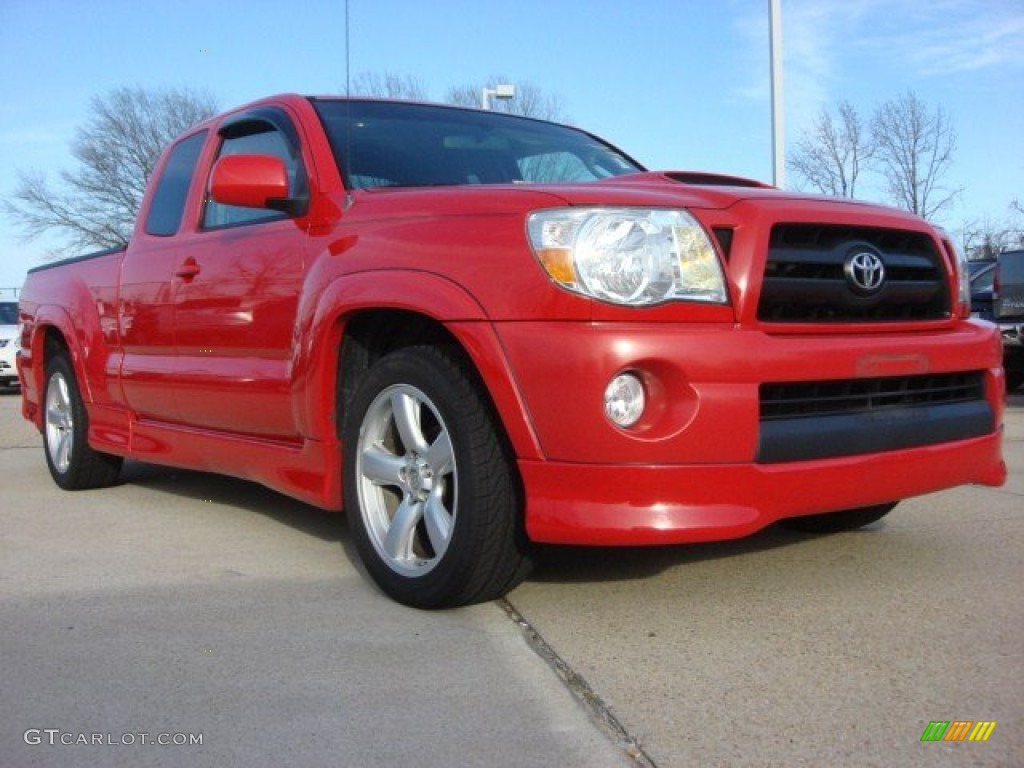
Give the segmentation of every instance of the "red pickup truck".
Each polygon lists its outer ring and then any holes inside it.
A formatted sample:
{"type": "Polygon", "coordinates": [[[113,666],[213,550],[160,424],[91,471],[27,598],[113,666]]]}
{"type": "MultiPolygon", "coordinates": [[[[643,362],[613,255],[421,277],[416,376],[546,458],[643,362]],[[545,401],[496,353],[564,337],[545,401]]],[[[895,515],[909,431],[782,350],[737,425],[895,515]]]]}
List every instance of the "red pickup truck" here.
{"type": "Polygon", "coordinates": [[[50,474],[66,490],[114,484],[124,457],[248,478],[328,510],[345,510],[366,568],[385,593],[411,606],[449,606],[499,597],[526,576],[533,542],[603,545],[653,545],[740,537],[780,520],[803,531],[840,531],[876,521],[901,499],[966,483],[1000,484],[1004,380],[996,330],[970,318],[966,272],[948,238],[916,216],[860,203],[793,194],[740,178],[689,172],[649,173],[622,151],[583,131],[540,121],[438,105],[285,95],[250,104],[198,125],[167,149],[154,172],[129,246],[34,269],[21,294],[23,414],[42,431],[50,474]]]}

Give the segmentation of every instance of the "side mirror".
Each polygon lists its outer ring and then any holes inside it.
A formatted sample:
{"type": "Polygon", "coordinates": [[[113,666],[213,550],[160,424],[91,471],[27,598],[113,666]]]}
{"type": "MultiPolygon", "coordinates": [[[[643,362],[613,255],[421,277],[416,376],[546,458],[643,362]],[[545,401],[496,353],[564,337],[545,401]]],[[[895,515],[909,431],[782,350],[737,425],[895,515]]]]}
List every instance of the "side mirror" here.
{"type": "Polygon", "coordinates": [[[288,177],[284,162],[278,157],[270,155],[229,155],[220,158],[215,164],[211,176],[210,192],[213,199],[221,204],[255,208],[264,208],[282,211],[295,217],[304,214],[308,206],[308,198],[288,198],[288,177]]]}

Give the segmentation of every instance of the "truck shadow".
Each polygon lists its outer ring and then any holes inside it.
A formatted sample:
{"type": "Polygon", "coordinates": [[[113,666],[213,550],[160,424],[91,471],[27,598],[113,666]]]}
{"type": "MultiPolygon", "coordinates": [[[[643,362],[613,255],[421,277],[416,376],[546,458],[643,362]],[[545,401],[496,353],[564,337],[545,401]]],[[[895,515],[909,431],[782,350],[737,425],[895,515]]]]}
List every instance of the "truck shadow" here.
{"type": "MultiPolygon", "coordinates": [[[[259,514],[324,541],[341,543],[347,550],[349,537],[344,513],[326,511],[281,494],[254,482],[221,475],[126,460],[121,475],[121,482],[156,492],[204,502],[212,502],[259,514]]],[[[354,546],[350,554],[356,560],[354,546]]]]}
{"type": "MultiPolygon", "coordinates": [[[[154,495],[165,494],[198,502],[210,502],[259,515],[321,540],[339,544],[350,562],[362,573],[363,567],[349,532],[345,514],[326,511],[286,496],[253,482],[220,475],[126,460],[120,482],[152,491],[154,495]]],[[[539,582],[594,582],[628,580],[656,575],[667,569],[703,560],[733,557],[783,546],[804,540],[806,536],[790,533],[772,527],[744,539],[734,541],[657,547],[580,547],[543,545],[536,548],[536,568],[528,580],[539,582]]]]}
{"type": "MultiPolygon", "coordinates": [[[[349,532],[345,514],[326,511],[286,496],[253,482],[215,474],[131,461],[126,461],[120,481],[159,494],[167,494],[199,502],[210,502],[257,514],[321,540],[340,544],[348,560],[362,573],[363,567],[349,532]]],[[[651,547],[582,547],[543,545],[536,547],[536,568],[528,580],[544,583],[618,581],[654,576],[670,568],[710,559],[729,558],[786,546],[806,540],[808,536],[770,527],[747,538],[723,542],[651,547]]]]}
{"type": "MultiPolygon", "coordinates": [[[[788,531],[774,525],[741,539],[646,547],[582,547],[551,545],[538,546],[536,554],[536,566],[528,581],[542,583],[597,583],[653,577],[670,569],[712,560],[728,559],[792,546],[814,539],[814,535],[788,531]]],[[[882,530],[886,522],[882,521],[862,529],[864,533],[882,530]]]]}

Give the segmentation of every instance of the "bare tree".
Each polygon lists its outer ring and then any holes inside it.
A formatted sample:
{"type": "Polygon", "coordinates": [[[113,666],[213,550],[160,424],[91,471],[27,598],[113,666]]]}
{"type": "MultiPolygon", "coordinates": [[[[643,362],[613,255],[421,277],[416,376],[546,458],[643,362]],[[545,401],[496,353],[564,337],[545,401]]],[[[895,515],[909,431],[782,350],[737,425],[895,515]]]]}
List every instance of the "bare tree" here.
{"type": "Polygon", "coordinates": [[[956,146],[956,134],[948,115],[939,106],[931,112],[912,90],[903,95],[882,105],[875,114],[872,124],[872,132],[878,168],[885,180],[890,194],[897,205],[926,218],[931,218],[954,201],[961,190],[944,187],[942,182],[951,165],[956,146]]]}
{"type": "Polygon", "coordinates": [[[826,109],[822,109],[812,127],[804,132],[786,165],[808,186],[823,194],[847,198],[855,198],[857,181],[873,154],[874,148],[855,108],[847,101],[841,101],[837,109],[837,121],[826,109]]]}
{"type": "Polygon", "coordinates": [[[996,258],[1001,252],[1019,247],[1024,244],[1024,232],[1019,221],[1008,220],[998,221],[986,216],[965,222],[962,229],[962,245],[970,260],[990,260],[996,258]]]}
{"type": "Polygon", "coordinates": [[[146,90],[140,87],[123,87],[93,99],[90,106],[91,113],[86,123],[78,129],[70,151],[78,163],[76,170],[60,172],[61,187],[52,190],[42,173],[19,172],[19,183],[11,199],[4,203],[6,213],[29,239],[52,230],[67,239],[67,246],[62,251],[120,246],[128,242],[147,183],[162,150],[170,141],[188,128],[213,114],[218,107],[210,94],[189,89],[146,90]]]}
{"type": "Polygon", "coordinates": [[[354,96],[364,96],[422,101],[428,99],[428,90],[420,79],[410,75],[400,75],[390,72],[381,73],[369,72],[361,72],[354,78],[349,89],[349,93],[354,96]]]}
{"type": "Polygon", "coordinates": [[[563,111],[561,100],[558,96],[544,92],[542,88],[528,81],[514,81],[502,76],[492,76],[484,83],[472,83],[449,87],[446,100],[448,103],[472,107],[481,107],[482,90],[486,87],[492,89],[499,84],[512,83],[515,87],[515,96],[510,99],[491,99],[491,109],[495,111],[560,122],[565,122],[567,118],[563,111]]]}

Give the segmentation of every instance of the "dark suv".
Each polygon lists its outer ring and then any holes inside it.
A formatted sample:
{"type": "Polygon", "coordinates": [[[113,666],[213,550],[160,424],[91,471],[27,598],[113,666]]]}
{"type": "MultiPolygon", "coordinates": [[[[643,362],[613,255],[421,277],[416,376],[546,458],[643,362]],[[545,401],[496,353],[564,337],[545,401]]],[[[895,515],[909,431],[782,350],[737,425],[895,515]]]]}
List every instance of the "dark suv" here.
{"type": "Polygon", "coordinates": [[[994,320],[1000,327],[1004,351],[1004,366],[1006,370],[1007,390],[1012,391],[1024,383],[1024,300],[1024,250],[1006,251],[999,256],[993,294],[993,306],[994,320]]]}

